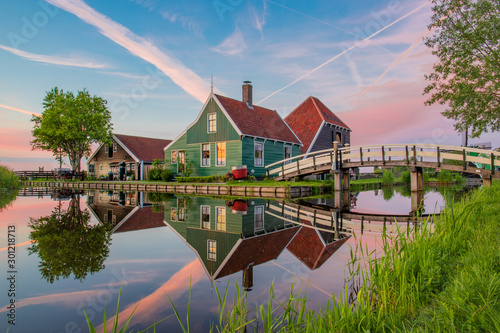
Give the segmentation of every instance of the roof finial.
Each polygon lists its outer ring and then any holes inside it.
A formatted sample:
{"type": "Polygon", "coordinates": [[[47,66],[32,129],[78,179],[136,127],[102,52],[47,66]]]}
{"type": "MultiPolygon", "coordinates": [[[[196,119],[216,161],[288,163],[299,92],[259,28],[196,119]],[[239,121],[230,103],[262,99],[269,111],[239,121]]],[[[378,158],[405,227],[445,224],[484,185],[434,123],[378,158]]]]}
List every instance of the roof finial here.
{"type": "Polygon", "coordinates": [[[212,73],[211,80],[211,92],[213,95],[213,75],[212,73]]]}

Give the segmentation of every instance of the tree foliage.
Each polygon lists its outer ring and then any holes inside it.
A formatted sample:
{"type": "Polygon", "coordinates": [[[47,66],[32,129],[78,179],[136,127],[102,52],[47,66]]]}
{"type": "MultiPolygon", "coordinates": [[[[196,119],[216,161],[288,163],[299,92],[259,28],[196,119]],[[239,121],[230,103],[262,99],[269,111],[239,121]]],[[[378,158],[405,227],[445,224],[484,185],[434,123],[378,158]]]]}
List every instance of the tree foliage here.
{"type": "Polygon", "coordinates": [[[448,118],[455,120],[455,129],[459,131],[470,129],[473,137],[477,137],[483,132],[500,130],[500,2],[496,0],[433,0],[433,11],[432,22],[429,28],[435,29],[433,35],[426,40],[426,45],[433,49],[433,54],[439,57],[439,62],[434,65],[434,72],[425,77],[431,82],[424,90],[424,94],[431,94],[430,98],[426,101],[426,105],[438,104],[448,104],[447,108],[442,114],[448,118]]]}
{"type": "Polygon", "coordinates": [[[29,254],[38,254],[40,261],[39,267],[42,277],[51,283],[62,278],[68,278],[73,274],[75,279],[82,281],[89,274],[97,272],[104,268],[104,262],[108,255],[111,238],[110,226],[99,224],[93,225],[89,224],[90,214],[87,210],[81,211],[78,195],[71,200],[67,209],[63,210],[56,208],[50,215],[41,217],[37,219],[30,219],[29,227],[31,227],[30,238],[33,242],[29,249],[29,254]]]}
{"type": "Polygon", "coordinates": [[[34,116],[31,120],[35,123],[32,133],[34,139],[31,143],[33,149],[39,149],[51,151],[58,161],[63,157],[68,157],[73,171],[79,171],[81,158],[90,156],[91,144],[104,142],[111,143],[112,133],[111,114],[107,108],[107,101],[97,96],[91,97],[87,90],[79,91],[76,96],[73,92],[65,92],[55,87],[45,95],[43,104],[44,110],[41,116],[34,116]]]}

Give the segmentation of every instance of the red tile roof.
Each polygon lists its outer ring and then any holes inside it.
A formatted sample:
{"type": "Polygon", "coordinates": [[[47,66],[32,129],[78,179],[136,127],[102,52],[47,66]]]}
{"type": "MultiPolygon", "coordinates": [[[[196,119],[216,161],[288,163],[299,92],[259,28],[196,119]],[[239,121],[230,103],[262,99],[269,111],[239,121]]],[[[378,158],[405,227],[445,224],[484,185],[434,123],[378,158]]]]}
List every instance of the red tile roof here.
{"type": "Polygon", "coordinates": [[[290,241],[298,231],[300,227],[290,227],[292,228],[284,229],[279,231],[266,234],[260,236],[252,237],[242,240],[238,247],[228,260],[217,276],[214,276],[214,280],[240,271],[246,268],[250,265],[256,266],[263,263],[276,259],[282,252],[290,241]]]}
{"type": "Polygon", "coordinates": [[[307,152],[323,121],[335,125],[350,129],[347,125],[323,104],[318,98],[310,96],[289,114],[284,119],[287,124],[295,133],[303,143],[301,150],[303,154],[307,152]]]}
{"type": "MultiPolygon", "coordinates": [[[[303,263],[311,270],[314,270],[320,267],[347,241],[348,237],[335,241],[325,246],[321,238],[323,235],[315,229],[306,227],[303,227],[290,243],[287,248],[287,250],[303,263]]],[[[301,220],[305,224],[311,225],[309,221],[301,220]]]]}
{"type": "Polygon", "coordinates": [[[215,95],[236,125],[243,134],[246,135],[271,139],[299,144],[301,143],[276,111],[254,105],[250,108],[246,103],[223,96],[219,95],[215,95]]]}
{"type": "Polygon", "coordinates": [[[165,227],[165,224],[163,223],[164,217],[164,213],[159,213],[153,212],[151,207],[141,207],[120,226],[115,232],[116,233],[154,228],[165,227]]]}
{"type": "Polygon", "coordinates": [[[172,140],[159,139],[125,135],[119,134],[114,134],[116,138],[132,152],[140,161],[144,161],[151,162],[155,159],[164,159],[165,157],[164,149],[172,140]]]}

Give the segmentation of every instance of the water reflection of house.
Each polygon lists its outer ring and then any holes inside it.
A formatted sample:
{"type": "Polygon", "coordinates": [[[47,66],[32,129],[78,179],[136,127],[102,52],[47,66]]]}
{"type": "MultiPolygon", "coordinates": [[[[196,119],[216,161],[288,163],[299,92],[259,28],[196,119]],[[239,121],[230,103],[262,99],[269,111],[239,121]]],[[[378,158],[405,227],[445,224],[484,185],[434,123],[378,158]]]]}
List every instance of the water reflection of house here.
{"type": "Polygon", "coordinates": [[[151,203],[148,202],[146,193],[142,192],[110,191],[99,191],[89,191],[87,198],[87,205],[89,209],[99,222],[106,224],[111,224],[113,228],[111,232],[115,233],[140,230],[160,227],[164,227],[163,218],[163,212],[158,213],[154,212],[151,203]]]}
{"type": "Polygon", "coordinates": [[[91,175],[97,178],[102,177],[108,177],[109,172],[112,172],[114,179],[118,179],[120,170],[120,162],[123,165],[125,174],[141,180],[146,179],[148,171],[152,168],[152,164],[155,159],[165,159],[163,148],[172,141],[168,140],[133,136],[118,134],[113,134],[112,145],[101,144],[87,161],[89,175],[91,175]]]}
{"type": "MultiPolygon", "coordinates": [[[[314,270],[322,266],[347,240],[351,236],[346,236],[340,239],[336,239],[334,233],[320,230],[315,228],[302,227],[301,229],[287,247],[287,250],[311,270],[314,270]]],[[[301,223],[312,227],[311,221],[301,220],[301,223]]]]}
{"type": "Polygon", "coordinates": [[[265,213],[266,201],[261,199],[249,200],[225,201],[221,199],[217,199],[198,197],[178,197],[166,202],[165,213],[165,221],[178,236],[182,238],[197,255],[205,268],[207,274],[212,281],[243,270],[243,284],[246,289],[250,289],[253,284],[253,267],[275,259],[281,254],[300,228],[265,213]]]}

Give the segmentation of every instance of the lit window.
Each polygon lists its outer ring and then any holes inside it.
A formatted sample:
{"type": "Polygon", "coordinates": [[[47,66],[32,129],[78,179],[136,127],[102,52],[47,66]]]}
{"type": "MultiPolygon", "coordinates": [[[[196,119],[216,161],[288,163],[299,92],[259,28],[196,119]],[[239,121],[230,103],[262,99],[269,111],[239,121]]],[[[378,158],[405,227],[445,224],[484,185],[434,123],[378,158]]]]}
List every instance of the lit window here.
{"type": "Polygon", "coordinates": [[[340,145],[342,142],[342,136],[340,132],[337,132],[336,135],[336,142],[337,140],[340,145]]]}
{"type": "Polygon", "coordinates": [[[208,132],[211,133],[215,133],[216,131],[216,113],[209,113],[208,116],[208,132]]]}
{"type": "Polygon", "coordinates": [[[213,261],[217,260],[216,259],[216,241],[214,240],[207,240],[207,259],[213,261]]]}
{"type": "Polygon", "coordinates": [[[206,144],[202,144],[201,146],[202,152],[202,161],[201,166],[204,167],[209,167],[210,165],[210,144],[208,143],[206,144]]]}
{"type": "Polygon", "coordinates": [[[254,160],[254,164],[256,167],[259,166],[264,166],[263,149],[263,143],[257,142],[255,142],[254,147],[255,151],[254,160]]]}
{"type": "Polygon", "coordinates": [[[264,206],[257,206],[256,205],[254,214],[255,220],[255,224],[254,224],[256,232],[258,230],[263,230],[264,226],[264,206]]]}
{"type": "Polygon", "coordinates": [[[210,206],[201,206],[201,217],[202,229],[210,229],[210,206]]]}
{"type": "Polygon", "coordinates": [[[177,221],[177,209],[175,208],[171,208],[171,221],[177,221]]]}
{"type": "Polygon", "coordinates": [[[216,230],[223,231],[227,230],[226,229],[226,208],[224,207],[216,207],[216,215],[217,217],[216,230]]]}
{"type": "Polygon", "coordinates": [[[117,144],[115,143],[113,143],[113,151],[116,152],[117,152],[117,144]]]}
{"type": "Polygon", "coordinates": [[[217,166],[225,166],[226,164],[226,143],[224,142],[218,142],[217,145],[217,166]]]}
{"type": "Polygon", "coordinates": [[[172,150],[171,153],[171,162],[172,164],[176,164],[177,162],[177,152],[176,150],[172,150]]]}

